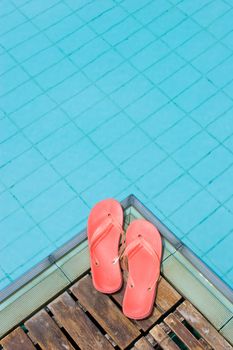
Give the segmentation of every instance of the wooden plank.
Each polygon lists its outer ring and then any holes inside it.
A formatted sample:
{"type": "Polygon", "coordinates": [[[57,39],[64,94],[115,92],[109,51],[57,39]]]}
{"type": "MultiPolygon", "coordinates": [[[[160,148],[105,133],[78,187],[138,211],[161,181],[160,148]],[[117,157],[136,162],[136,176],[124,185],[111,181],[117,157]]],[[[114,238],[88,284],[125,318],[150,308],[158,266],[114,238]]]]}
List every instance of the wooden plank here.
{"type": "Polygon", "coordinates": [[[151,350],[155,349],[153,347],[148,341],[145,337],[143,337],[139,339],[135,344],[136,345],[134,345],[137,350],[151,350]]]}
{"type": "Polygon", "coordinates": [[[158,284],[157,294],[156,296],[155,303],[163,312],[167,312],[169,310],[175,305],[182,299],[181,295],[168,283],[165,279],[161,277],[158,284]]]}
{"type": "Polygon", "coordinates": [[[160,325],[157,325],[151,329],[150,332],[150,333],[159,345],[165,350],[180,350],[180,349],[170,337],[165,332],[160,325]]]}
{"type": "Polygon", "coordinates": [[[191,332],[182,324],[174,314],[169,314],[164,320],[164,321],[171,329],[190,350],[204,350],[204,349],[197,339],[193,336],[191,332]]]}
{"type": "Polygon", "coordinates": [[[44,350],[74,350],[73,346],[70,343],[56,324],[48,314],[45,310],[41,310],[34,316],[25,323],[26,326],[29,331],[29,336],[44,350]]]}
{"type": "Polygon", "coordinates": [[[0,345],[2,345],[4,350],[36,350],[36,349],[29,338],[19,326],[18,328],[13,331],[8,335],[5,337],[0,341],[0,345]]]}
{"type": "Polygon", "coordinates": [[[104,349],[109,350],[113,350],[114,348],[102,334],[94,324],[88,317],[85,313],[70,296],[66,291],[65,293],[60,296],[49,304],[48,307],[52,312],[56,320],[62,325],[77,344],[81,349],[86,350],[94,350],[92,349],[100,350],[104,349]]]}
{"type": "Polygon", "coordinates": [[[202,316],[200,312],[196,310],[192,304],[186,300],[180,305],[177,309],[184,318],[191,326],[197,330],[197,331],[207,342],[209,344],[216,350],[231,350],[233,349],[231,345],[227,342],[207,320],[202,316]]]}
{"type": "Polygon", "coordinates": [[[122,349],[126,348],[131,343],[140,335],[140,333],[130,320],[126,318],[113,302],[110,297],[99,292],[94,289],[90,275],[86,275],[71,288],[72,293],[76,296],[79,301],[84,307],[97,321],[101,326],[110,336],[118,346],[122,349]]]}

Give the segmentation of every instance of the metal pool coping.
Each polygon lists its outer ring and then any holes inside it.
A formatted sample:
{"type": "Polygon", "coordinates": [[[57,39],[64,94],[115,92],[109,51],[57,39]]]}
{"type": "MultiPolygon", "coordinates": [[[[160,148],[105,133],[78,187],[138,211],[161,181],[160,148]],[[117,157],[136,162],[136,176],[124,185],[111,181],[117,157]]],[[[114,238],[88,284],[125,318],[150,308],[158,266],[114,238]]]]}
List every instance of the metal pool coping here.
{"type": "MultiPolygon", "coordinates": [[[[229,342],[233,343],[233,291],[216,275],[188,248],[149,210],[133,195],[131,195],[121,202],[124,209],[126,227],[130,222],[136,218],[142,217],[148,220],[157,226],[163,237],[164,246],[162,266],[162,273],[174,286],[182,294],[193,303],[226,338],[229,342]]],[[[0,338],[7,333],[18,324],[55,296],[65,289],[89,268],[89,261],[86,230],[83,230],[72,239],[47,257],[34,267],[0,292],[0,338]]]]}

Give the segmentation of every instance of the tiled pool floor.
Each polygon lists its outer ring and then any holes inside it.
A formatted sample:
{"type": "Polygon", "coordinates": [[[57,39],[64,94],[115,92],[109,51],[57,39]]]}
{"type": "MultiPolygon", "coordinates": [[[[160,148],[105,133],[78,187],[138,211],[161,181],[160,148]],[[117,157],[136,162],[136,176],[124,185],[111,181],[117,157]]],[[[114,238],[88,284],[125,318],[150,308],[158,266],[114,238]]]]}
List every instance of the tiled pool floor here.
{"type": "Polygon", "coordinates": [[[229,285],[233,287],[233,185],[233,0],[227,0],[114,0],[95,1],[83,0],[30,0],[1,0],[0,7],[0,200],[0,290],[84,227],[89,210],[97,200],[111,196],[122,199],[132,192],[141,200],[229,285]]]}

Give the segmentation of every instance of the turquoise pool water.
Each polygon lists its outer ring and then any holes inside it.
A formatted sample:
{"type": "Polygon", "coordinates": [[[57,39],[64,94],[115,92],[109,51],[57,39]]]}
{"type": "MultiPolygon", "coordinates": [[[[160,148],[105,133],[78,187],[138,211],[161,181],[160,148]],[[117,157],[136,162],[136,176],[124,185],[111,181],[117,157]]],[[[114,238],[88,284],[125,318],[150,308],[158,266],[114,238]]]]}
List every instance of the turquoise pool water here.
{"type": "Polygon", "coordinates": [[[164,223],[229,285],[233,287],[233,185],[233,0],[103,0],[99,1],[79,0],[10,0],[1,0],[0,5],[0,236],[0,290],[85,227],[90,208],[99,200],[111,196],[122,199],[132,192],[161,219],[164,223]]]}

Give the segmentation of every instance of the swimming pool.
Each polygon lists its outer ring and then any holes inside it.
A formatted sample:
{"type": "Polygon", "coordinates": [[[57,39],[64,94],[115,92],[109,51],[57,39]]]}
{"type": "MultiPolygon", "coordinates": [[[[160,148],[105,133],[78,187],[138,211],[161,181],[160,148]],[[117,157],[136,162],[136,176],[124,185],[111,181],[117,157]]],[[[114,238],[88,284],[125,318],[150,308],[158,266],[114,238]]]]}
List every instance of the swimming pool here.
{"type": "Polygon", "coordinates": [[[196,1],[187,0],[97,1],[52,0],[45,2],[15,0],[0,2],[0,29],[0,140],[1,144],[0,165],[0,290],[8,285],[31,267],[85,227],[89,210],[96,201],[111,196],[122,199],[132,192],[163,221],[169,228],[228,284],[233,287],[232,245],[233,241],[233,189],[231,184],[233,175],[233,89],[232,0],[196,1]]]}

